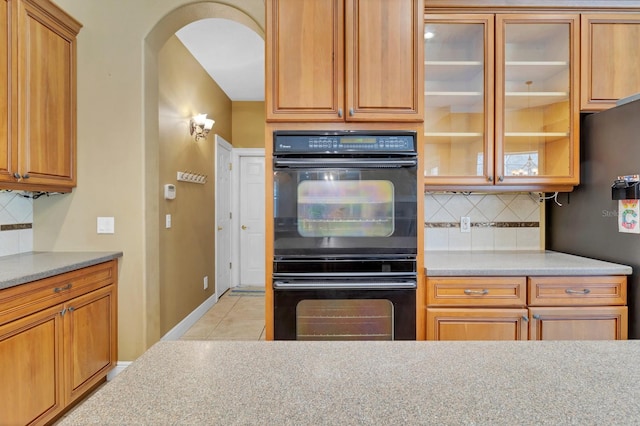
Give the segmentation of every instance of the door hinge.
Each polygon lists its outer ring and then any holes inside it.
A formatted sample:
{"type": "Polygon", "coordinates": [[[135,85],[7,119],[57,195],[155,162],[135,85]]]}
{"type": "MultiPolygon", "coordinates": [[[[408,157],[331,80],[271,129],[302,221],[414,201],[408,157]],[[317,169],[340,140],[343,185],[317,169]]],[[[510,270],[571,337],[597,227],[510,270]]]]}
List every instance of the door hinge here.
{"type": "Polygon", "coordinates": [[[232,219],[232,212],[229,212],[229,219],[232,219]]]}
{"type": "Polygon", "coordinates": [[[232,163],[228,163],[228,169],[231,170],[232,170],[232,163]]]}
{"type": "Polygon", "coordinates": [[[231,261],[229,264],[229,268],[232,269],[232,264],[231,261]]]}

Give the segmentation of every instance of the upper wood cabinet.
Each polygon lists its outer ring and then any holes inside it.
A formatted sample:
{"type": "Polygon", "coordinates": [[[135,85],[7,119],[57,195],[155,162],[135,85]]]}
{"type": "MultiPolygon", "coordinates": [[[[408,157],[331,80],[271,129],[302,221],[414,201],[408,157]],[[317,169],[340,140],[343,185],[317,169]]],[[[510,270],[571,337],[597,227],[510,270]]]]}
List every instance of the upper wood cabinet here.
{"type": "Polygon", "coordinates": [[[640,92],[640,63],[638,59],[638,42],[640,38],[640,13],[611,14],[607,13],[594,13],[592,14],[582,14],[581,20],[581,110],[586,111],[595,111],[607,109],[616,105],[617,100],[640,92]]]}
{"type": "Polygon", "coordinates": [[[0,75],[8,83],[4,90],[0,89],[2,121],[0,131],[0,188],[68,192],[76,185],[76,36],[82,26],[48,0],[2,0],[0,16],[7,30],[0,38],[3,50],[0,75]]]}
{"type": "Polygon", "coordinates": [[[11,69],[12,59],[15,53],[12,47],[11,25],[9,25],[11,16],[10,0],[0,0],[0,21],[2,25],[0,33],[0,79],[3,83],[0,86],[0,180],[5,179],[11,174],[13,166],[12,161],[12,148],[11,144],[12,140],[10,134],[13,128],[12,121],[13,116],[10,109],[12,91],[9,89],[15,85],[14,74],[11,69]]]}
{"type": "Polygon", "coordinates": [[[289,0],[266,0],[266,113],[267,121],[423,121],[422,68],[422,24],[423,0],[317,0],[311,1],[289,0]]]}
{"type": "Polygon", "coordinates": [[[566,14],[473,14],[425,15],[425,141],[424,146],[425,186],[434,189],[442,188],[521,190],[569,190],[579,182],[579,151],[578,62],[579,16],[566,14]]]}

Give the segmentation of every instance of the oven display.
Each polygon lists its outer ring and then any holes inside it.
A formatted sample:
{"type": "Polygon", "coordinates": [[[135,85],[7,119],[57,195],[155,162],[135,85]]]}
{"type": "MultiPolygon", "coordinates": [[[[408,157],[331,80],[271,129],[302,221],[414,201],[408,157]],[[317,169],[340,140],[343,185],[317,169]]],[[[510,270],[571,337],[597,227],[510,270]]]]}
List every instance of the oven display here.
{"type": "Polygon", "coordinates": [[[377,143],[377,138],[375,137],[352,137],[344,136],[339,138],[340,144],[346,145],[344,144],[370,144],[372,145],[377,143]]]}

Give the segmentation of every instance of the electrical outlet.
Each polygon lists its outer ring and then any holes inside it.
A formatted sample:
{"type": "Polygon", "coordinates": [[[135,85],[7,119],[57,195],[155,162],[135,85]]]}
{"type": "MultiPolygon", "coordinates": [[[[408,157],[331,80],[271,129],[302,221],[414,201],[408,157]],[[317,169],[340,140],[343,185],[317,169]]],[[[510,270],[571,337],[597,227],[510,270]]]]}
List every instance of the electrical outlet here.
{"type": "Polygon", "coordinates": [[[460,228],[461,232],[465,233],[469,233],[471,230],[471,228],[470,217],[461,217],[460,222],[460,228]]]}
{"type": "Polygon", "coordinates": [[[208,276],[204,276],[203,282],[204,284],[204,290],[207,290],[208,288],[208,276]]]}

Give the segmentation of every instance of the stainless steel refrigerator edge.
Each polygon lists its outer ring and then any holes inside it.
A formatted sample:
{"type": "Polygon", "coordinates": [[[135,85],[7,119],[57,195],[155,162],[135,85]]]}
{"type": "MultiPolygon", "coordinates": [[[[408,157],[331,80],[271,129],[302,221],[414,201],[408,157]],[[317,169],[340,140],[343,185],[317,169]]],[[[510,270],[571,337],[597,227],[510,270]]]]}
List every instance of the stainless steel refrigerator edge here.
{"type": "Polygon", "coordinates": [[[629,338],[635,339],[640,338],[640,234],[618,233],[618,201],[612,200],[611,187],[617,176],[640,174],[640,99],[607,110],[582,116],[581,131],[581,183],[572,193],[562,194],[558,197],[561,207],[550,201],[547,204],[546,245],[548,249],[628,265],[633,268],[633,274],[628,278],[629,338]]]}

